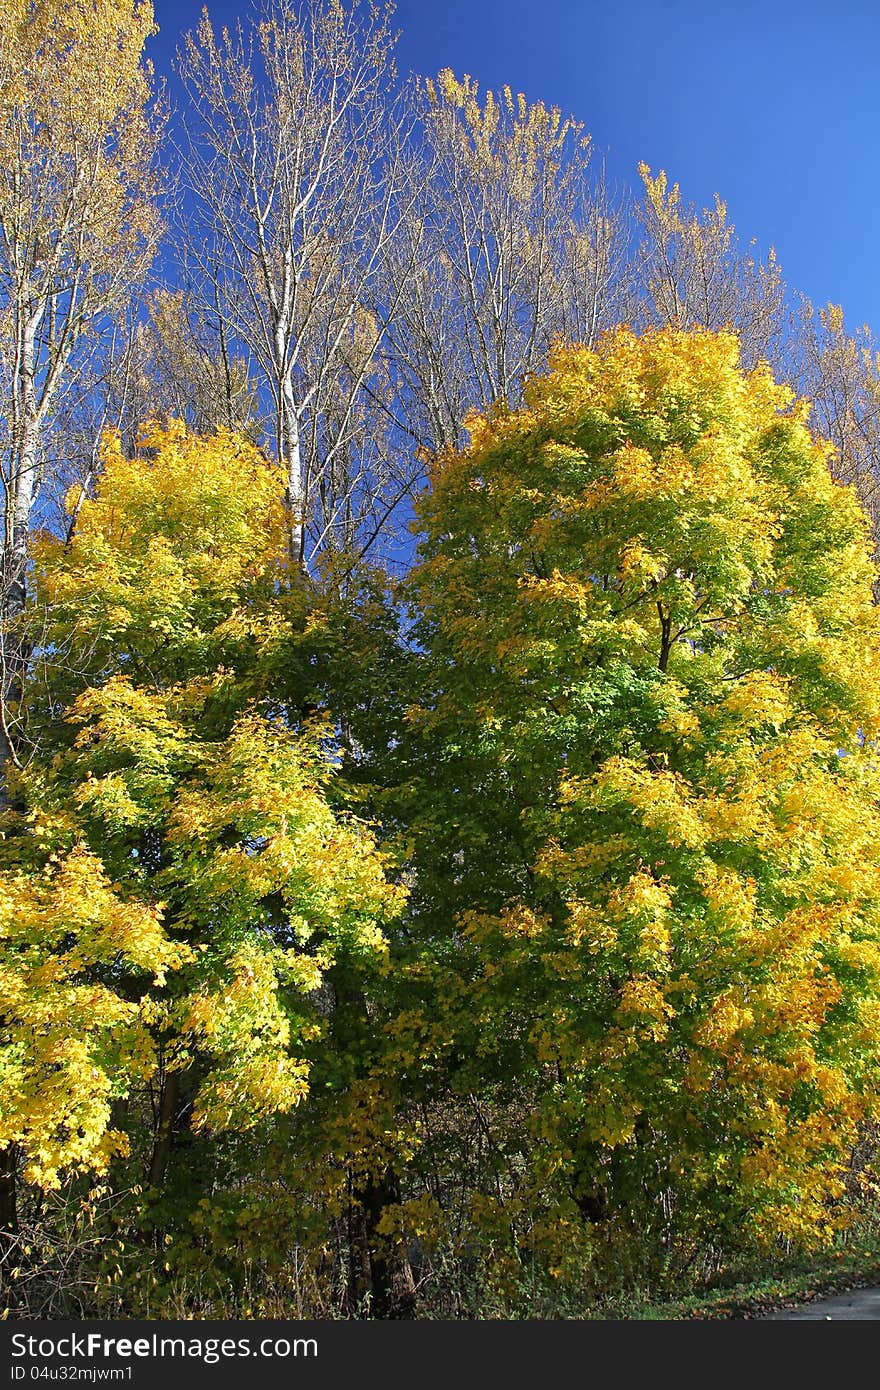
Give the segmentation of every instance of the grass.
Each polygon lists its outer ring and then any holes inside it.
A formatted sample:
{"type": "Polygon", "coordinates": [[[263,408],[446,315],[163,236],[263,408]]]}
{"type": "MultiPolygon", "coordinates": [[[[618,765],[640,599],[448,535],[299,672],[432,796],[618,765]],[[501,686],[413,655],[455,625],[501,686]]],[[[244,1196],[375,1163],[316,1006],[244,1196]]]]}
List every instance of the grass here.
{"type": "Polygon", "coordinates": [[[646,1320],[717,1319],[753,1319],[824,1296],[855,1288],[880,1284],[880,1233],[873,1231],[860,1240],[811,1258],[780,1260],[769,1270],[742,1271],[717,1280],[701,1291],[683,1291],[661,1299],[637,1295],[611,1300],[600,1316],[607,1319],[646,1320]]]}

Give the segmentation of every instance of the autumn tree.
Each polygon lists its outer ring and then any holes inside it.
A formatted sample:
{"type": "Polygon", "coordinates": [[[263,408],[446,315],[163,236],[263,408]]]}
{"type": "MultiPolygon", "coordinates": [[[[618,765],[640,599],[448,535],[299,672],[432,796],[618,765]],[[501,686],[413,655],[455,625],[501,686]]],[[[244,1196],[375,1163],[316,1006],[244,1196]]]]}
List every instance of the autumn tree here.
{"type": "Polygon", "coordinates": [[[373,519],[401,489],[384,449],[385,416],[371,409],[369,392],[382,398],[387,389],[377,351],[389,305],[378,308],[373,286],[381,256],[398,220],[396,167],[402,155],[389,95],[394,37],[387,8],[318,3],[306,7],[282,0],[251,26],[216,32],[205,14],[195,34],[188,36],[179,69],[192,101],[186,175],[196,199],[188,255],[204,302],[225,324],[231,352],[242,346],[262,391],[273,453],[287,473],[292,555],[306,565],[317,552],[350,547],[359,531],[376,531],[373,519]]]}
{"type": "Polygon", "coordinates": [[[68,390],[53,415],[53,427],[44,445],[44,480],[33,524],[71,537],[76,526],[79,506],[91,492],[102,465],[102,443],[108,430],[119,431],[126,451],[136,452],[143,421],[182,420],[193,433],[210,436],[219,428],[242,433],[256,442],[264,434],[255,384],[242,357],[232,353],[225,338],[223,322],[195,305],[185,289],[159,290],[128,305],[78,372],[75,389],[68,390]]]}
{"type": "Polygon", "coordinates": [[[132,451],[136,448],[138,433],[144,420],[183,421],[192,433],[208,437],[218,429],[243,434],[258,442],[263,433],[255,383],[242,356],[233,352],[226,336],[227,327],[221,315],[208,313],[191,291],[164,289],[151,294],[126,339],[119,343],[114,361],[108,364],[110,426],[118,428],[132,451]]]}
{"type": "MultiPolygon", "coordinates": [[[[3,448],[4,524],[2,562],[2,617],[14,624],[24,608],[30,516],[41,485],[42,443],[59,395],[120,305],[128,298],[153,258],[160,226],[155,207],[154,157],[159,128],[150,100],[150,75],[142,60],[142,49],[154,26],[149,0],[63,0],[14,0],[0,16],[0,369],[2,376],[0,414],[3,448]]],[[[0,704],[0,763],[15,753],[10,720],[19,695],[22,656],[13,630],[6,631],[0,704]]]]}
{"type": "Polygon", "coordinates": [[[438,455],[420,510],[420,558],[408,583],[424,672],[401,725],[396,806],[409,843],[414,939],[412,1008],[399,1028],[413,1054],[434,1057],[450,1091],[518,1100],[518,1108],[493,1138],[493,1159],[473,1209],[494,1270],[535,1257],[553,1274],[633,1242],[649,1255],[783,1237],[810,1245],[846,1219],[843,1174],[861,1122],[877,1115],[877,1004],[880,985],[880,867],[876,818],[880,640],[865,516],[853,491],[832,479],[829,444],[809,433],[809,408],[762,365],[744,371],[735,337],[707,331],[614,332],[590,349],[558,348],[547,375],[530,380],[522,409],[471,417],[469,446],[438,455]]]}
{"type": "Polygon", "coordinates": [[[314,1063],[323,1069],[319,1087],[348,1084],[359,1063],[353,1049],[370,1023],[327,1011],[326,999],[366,996],[388,958],[384,928],[400,910],[401,893],[390,885],[368,829],[335,805],[330,787],[337,761],[333,726],[302,709],[310,668],[304,643],[309,596],[286,551],[285,475],[246,440],[224,432],[204,441],[177,425],[145,434],[133,459],[110,437],[94,497],[69,499],[79,514],[70,540],[44,534],[34,547],[35,596],[30,619],[38,646],[27,698],[40,750],[15,783],[26,811],[7,811],[0,883],[0,987],[5,1073],[0,1148],[24,1153],[26,1181],[52,1187],[60,1172],[97,1170],[131,1147],[136,1177],[159,1203],[184,1184],[211,1179],[209,1138],[242,1133],[308,1102],[314,1063]],[[177,1151],[201,1137],[203,1163],[177,1169],[177,1151]]]}
{"type": "Polygon", "coordinates": [[[880,355],[868,326],[848,332],[842,308],[831,303],[817,310],[805,297],[800,302],[797,329],[793,346],[794,363],[803,393],[813,402],[816,421],[822,433],[835,446],[834,471],[841,480],[855,486],[872,522],[875,541],[880,533],[880,355]]]}
{"type": "Polygon", "coordinates": [[[390,238],[383,263],[388,297],[397,307],[389,319],[387,344],[399,398],[396,406],[409,437],[423,447],[438,449],[461,441],[461,423],[469,409],[518,400],[524,375],[545,365],[551,343],[560,336],[588,341],[620,315],[625,301],[627,237],[621,212],[600,174],[593,178],[590,138],[581,122],[542,102],[531,103],[508,87],[483,93],[471,76],[457,79],[449,69],[416,84],[411,97],[416,118],[415,156],[408,175],[418,183],[395,237],[390,238]]]}
{"type": "Polygon", "coordinates": [[[746,367],[766,358],[777,369],[783,357],[786,322],[785,284],[772,246],[765,260],[759,257],[754,241],[743,249],[729,219],[726,203],[716,194],[713,207],[699,211],[684,201],[678,184],[671,185],[663,169],[655,177],[645,163],[638,165],[644,193],[635,210],[640,236],[638,281],[643,311],[632,321],[678,329],[695,327],[736,332],[746,367]]]}

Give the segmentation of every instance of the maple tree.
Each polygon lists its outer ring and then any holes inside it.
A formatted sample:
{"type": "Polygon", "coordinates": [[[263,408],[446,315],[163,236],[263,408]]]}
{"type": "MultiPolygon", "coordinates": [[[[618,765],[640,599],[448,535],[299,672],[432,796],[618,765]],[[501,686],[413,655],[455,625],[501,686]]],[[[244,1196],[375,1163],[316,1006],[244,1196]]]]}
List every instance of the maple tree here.
{"type": "Polygon", "coordinates": [[[228,30],[203,17],[177,58],[191,105],[188,144],[171,158],[189,191],[164,288],[139,296],[160,238],[162,104],[143,53],[155,30],[150,0],[12,0],[0,16],[0,422],[6,524],[0,537],[0,1281],[10,1309],[68,1316],[85,1288],[99,1313],[252,1316],[566,1315],[601,1306],[607,1290],[717,1269],[753,1250],[812,1248],[851,1232],[876,1200],[880,1033],[880,657],[876,424],[880,368],[869,329],[848,330],[838,305],[791,317],[779,265],[739,242],[722,199],[701,212],[644,163],[637,198],[609,190],[582,122],[504,86],[494,93],[448,70],[396,90],[390,4],[276,0],[228,30]],[[416,562],[399,530],[426,467],[431,485],[415,506],[416,562]],[[57,1240],[60,1290],[41,1293],[57,1240]],[[85,1224],[92,1233],[75,1255],[64,1240],[85,1224]]]}
{"type": "Polygon", "coordinates": [[[144,1179],[156,1195],[165,1190],[176,1147],[190,1134],[240,1133],[305,1101],[321,1050],[344,1051],[335,1016],[319,1004],[323,992],[365,991],[388,957],[384,928],[401,910],[402,892],[391,886],[368,829],[334,807],[328,789],[336,763],[332,725],[273,693],[280,663],[294,689],[309,600],[303,578],[287,564],[285,478],[249,441],[223,432],[203,441],[178,424],[146,431],[132,459],[109,437],[95,497],[69,499],[78,510],[77,527],[68,543],[46,533],[34,545],[35,596],[31,622],[37,651],[27,711],[41,750],[15,782],[23,809],[7,811],[0,888],[2,1017],[8,1058],[0,1144],[23,1150],[27,1180],[51,1187],[65,1169],[99,1170],[130,1141],[111,1113],[112,1100],[152,1092],[154,1122],[132,1112],[144,1179]]]}
{"type": "Polygon", "coordinates": [[[419,509],[421,558],[407,583],[424,670],[411,707],[397,803],[410,840],[413,901],[424,945],[411,969],[431,1005],[410,1017],[409,1046],[445,1059],[445,1086],[510,1096],[527,1084],[532,1101],[497,1142],[520,1177],[503,1202],[496,1187],[483,1190],[480,1209],[493,1260],[510,1256],[494,1239],[524,1212],[528,1234],[558,1274],[573,1251],[589,1252],[597,1231],[659,1250],[677,1238],[822,1240],[845,1215],[844,1171],[861,1122],[876,1116],[880,898],[876,811],[880,625],[873,603],[868,523],[853,491],[831,478],[831,447],[810,435],[807,408],[761,364],[744,372],[733,335],[665,330],[638,337],[625,328],[605,336],[594,350],[558,347],[548,374],[530,379],[522,409],[472,416],[470,447],[439,455],[419,509]]]}

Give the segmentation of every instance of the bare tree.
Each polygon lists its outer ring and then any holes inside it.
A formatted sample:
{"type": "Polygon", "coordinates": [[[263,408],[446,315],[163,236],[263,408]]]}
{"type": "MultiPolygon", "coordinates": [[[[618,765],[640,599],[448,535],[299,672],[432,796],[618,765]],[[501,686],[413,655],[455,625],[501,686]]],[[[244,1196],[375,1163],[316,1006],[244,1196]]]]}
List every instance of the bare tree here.
{"type": "Polygon", "coordinates": [[[400,290],[389,334],[389,351],[396,377],[400,420],[416,443],[430,450],[458,444],[466,411],[499,402],[516,403],[525,376],[545,363],[550,344],[558,337],[594,338],[613,321],[625,235],[619,211],[601,181],[593,189],[588,174],[591,141],[580,123],[508,89],[481,97],[476,82],[444,70],[436,80],[416,84],[415,97],[420,139],[412,173],[419,190],[396,238],[390,245],[384,268],[389,286],[400,290]]]}
{"type": "Polygon", "coordinates": [[[806,297],[801,297],[793,353],[799,389],[813,404],[813,422],[818,433],[832,442],[835,448],[834,472],[841,480],[855,486],[872,520],[875,541],[880,541],[880,351],[867,325],[850,334],[846,329],[842,307],[830,303],[817,311],[806,297]]]}
{"type": "Polygon", "coordinates": [[[81,504],[100,471],[102,435],[108,430],[118,431],[130,456],[137,451],[146,421],[182,419],[195,434],[211,435],[220,427],[239,432],[258,442],[263,432],[255,385],[242,358],[232,353],[225,342],[222,321],[208,319],[199,305],[193,308],[184,289],[154,291],[145,301],[134,301],[112,326],[64,394],[43,444],[44,480],[33,514],[35,524],[72,536],[81,504]]]}
{"type": "Polygon", "coordinates": [[[393,76],[390,7],[344,7],[339,0],[316,0],[308,6],[280,0],[247,33],[242,26],[216,34],[205,12],[195,35],[188,35],[179,70],[191,97],[193,114],[186,168],[198,211],[190,223],[189,255],[199,268],[202,300],[218,312],[231,342],[245,351],[267,397],[274,452],[287,472],[291,559],[306,568],[319,550],[350,545],[387,494],[390,479],[381,472],[383,415],[368,404],[388,394],[377,352],[391,305],[378,299],[374,284],[378,265],[398,219],[396,168],[401,155],[398,128],[387,98],[393,76]]]}
{"type": "Polygon", "coordinates": [[[155,198],[154,158],[161,132],[161,118],[150,102],[149,74],[141,61],[142,48],[154,25],[149,0],[95,0],[87,5],[48,0],[16,0],[0,12],[0,431],[4,509],[0,602],[4,632],[0,709],[0,766],[16,756],[10,721],[21,675],[22,653],[13,627],[24,611],[30,519],[42,479],[43,447],[49,422],[65,386],[75,382],[99,340],[152,262],[161,228],[155,198]]]}
{"type": "Polygon", "coordinates": [[[182,419],[195,434],[211,435],[221,426],[257,440],[262,430],[254,382],[243,357],[230,348],[222,315],[207,313],[200,296],[179,288],[155,290],[141,306],[112,346],[103,375],[105,420],[119,430],[130,452],[134,450],[144,422],[152,420],[182,419]]]}
{"type": "Polygon", "coordinates": [[[631,197],[609,188],[603,167],[596,178],[588,183],[579,213],[559,249],[560,335],[564,340],[593,347],[601,334],[615,325],[633,320],[637,314],[631,197]]]}
{"type": "Polygon", "coordinates": [[[654,177],[646,164],[638,166],[644,185],[644,196],[636,211],[642,234],[639,280],[643,298],[642,315],[643,322],[675,327],[702,326],[713,330],[730,329],[738,334],[746,367],[764,357],[774,365],[780,364],[786,320],[785,285],[772,247],[765,261],[758,259],[753,242],[745,253],[740,248],[724,202],[716,194],[715,207],[698,212],[683,202],[678,184],[669,187],[665,171],[654,177]]]}
{"type": "MultiPolygon", "coordinates": [[[[53,0],[11,0],[0,11],[0,448],[4,516],[0,545],[0,809],[10,805],[9,766],[18,760],[15,725],[27,655],[20,624],[25,608],[30,523],[41,482],[42,448],[52,408],[91,352],[97,337],[144,273],[153,256],[160,230],[154,195],[153,160],[160,126],[149,107],[151,86],[140,56],[154,18],[149,0],[92,0],[86,5],[53,0]]],[[[15,1149],[0,1153],[0,1229],[11,1232],[16,1226],[15,1149]]]]}

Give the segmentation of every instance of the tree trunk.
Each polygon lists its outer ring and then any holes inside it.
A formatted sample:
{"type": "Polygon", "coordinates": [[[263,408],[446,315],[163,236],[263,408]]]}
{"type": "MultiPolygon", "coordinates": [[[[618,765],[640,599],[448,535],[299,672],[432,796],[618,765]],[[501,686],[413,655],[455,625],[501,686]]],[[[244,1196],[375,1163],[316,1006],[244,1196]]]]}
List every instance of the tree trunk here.
{"type": "Polygon", "coordinates": [[[286,502],[290,518],[289,551],[292,565],[303,569],[305,564],[305,509],[304,486],[299,426],[292,397],[288,400],[289,386],[285,382],[285,398],[283,410],[281,457],[287,473],[287,489],[286,502]]]}
{"type": "MultiPolygon", "coordinates": [[[[18,1231],[16,1163],[16,1152],[14,1144],[0,1152],[0,1239],[14,1237],[18,1231]]],[[[4,1253],[0,1249],[0,1257],[4,1253]]]]}
{"type": "Polygon", "coordinates": [[[151,1187],[162,1188],[165,1182],[172,1149],[180,1095],[181,1075],[179,1071],[166,1072],[163,1082],[160,1100],[158,1123],[154,1140],[149,1169],[149,1182],[151,1187]]]}
{"type": "Polygon", "coordinates": [[[0,1317],[13,1309],[16,1301],[14,1283],[11,1273],[18,1253],[16,1247],[19,1231],[17,1202],[16,1149],[13,1144],[0,1153],[0,1317]]]}
{"type": "Polygon", "coordinates": [[[372,1178],[354,1191],[349,1223],[350,1241],[350,1298],[353,1311],[360,1309],[368,1299],[369,1315],[375,1319],[407,1319],[414,1315],[415,1289],[409,1262],[396,1251],[386,1249],[384,1240],[377,1230],[385,1208],[400,1202],[400,1185],[392,1169],[388,1168],[379,1180],[372,1178]]]}
{"type": "Polygon", "coordinates": [[[39,427],[34,419],[26,417],[14,456],[11,483],[12,498],[8,500],[3,540],[2,562],[0,566],[0,635],[2,639],[0,678],[0,812],[12,805],[8,787],[7,768],[15,756],[13,732],[14,711],[21,699],[28,652],[20,624],[26,608],[26,582],[28,559],[29,524],[36,483],[39,427]]]}
{"type": "MultiPolygon", "coordinates": [[[[22,698],[24,675],[28,654],[23,633],[18,628],[25,610],[30,512],[34,494],[38,453],[38,425],[29,412],[32,391],[32,368],[24,376],[24,402],[19,404],[24,422],[13,460],[12,471],[0,562],[0,718],[0,813],[18,805],[9,789],[9,769],[15,758],[12,726],[14,710],[22,698]]],[[[16,1149],[13,1144],[0,1153],[0,1237],[4,1248],[0,1250],[0,1261],[8,1254],[6,1248],[18,1235],[16,1149]]],[[[0,1283],[8,1283],[0,1263],[0,1283]]]]}

